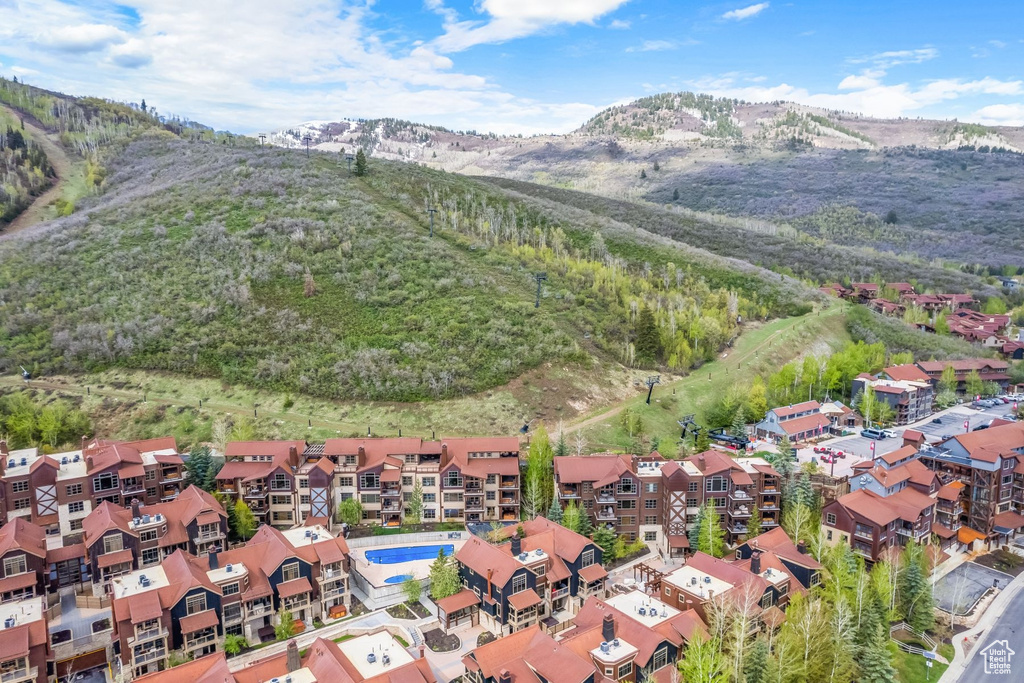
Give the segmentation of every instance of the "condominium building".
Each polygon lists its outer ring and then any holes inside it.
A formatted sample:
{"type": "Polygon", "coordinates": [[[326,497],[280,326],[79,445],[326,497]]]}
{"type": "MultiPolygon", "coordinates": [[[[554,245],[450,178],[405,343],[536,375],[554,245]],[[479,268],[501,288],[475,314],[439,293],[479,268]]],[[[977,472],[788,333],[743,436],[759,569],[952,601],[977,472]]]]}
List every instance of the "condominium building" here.
{"type": "Polygon", "coordinates": [[[122,508],[104,500],[85,520],[83,541],[95,595],[102,597],[110,593],[112,578],[131,571],[157,565],[179,549],[197,557],[222,550],[227,544],[227,514],[215,497],[193,485],[171,502],[143,505],[133,498],[129,508],[122,508]]]}
{"type": "Polygon", "coordinates": [[[0,527],[0,561],[2,565],[0,577],[0,602],[7,603],[45,596],[48,583],[48,568],[45,535],[42,528],[24,519],[17,518],[0,527]]]}
{"type": "Polygon", "coordinates": [[[126,507],[133,498],[147,505],[172,500],[178,495],[183,477],[183,463],[173,436],[130,442],[83,439],[81,450],[45,455],[35,448],[9,451],[5,442],[0,442],[0,522],[21,518],[43,527],[48,537],[63,538],[63,546],[80,541],[84,521],[94,508],[107,500],[117,507],[126,507]]]}
{"type": "Polygon", "coordinates": [[[548,617],[567,619],[592,595],[603,594],[607,573],[601,565],[602,550],[589,539],[543,518],[539,518],[521,524],[526,536],[520,539],[515,527],[506,528],[510,541],[494,546],[473,535],[456,553],[464,589],[463,596],[468,598],[471,591],[478,608],[479,623],[496,632],[510,633],[522,630],[548,617]]]}
{"type": "Polygon", "coordinates": [[[20,600],[0,603],[0,618],[3,622],[3,636],[0,640],[0,674],[4,683],[46,683],[54,678],[48,673],[53,667],[54,659],[49,639],[45,600],[42,596],[20,600]]]}
{"type": "MultiPolygon", "coordinates": [[[[854,398],[870,386],[877,401],[885,403],[892,410],[895,425],[904,425],[919,421],[932,414],[932,409],[935,398],[935,389],[928,375],[915,365],[908,364],[886,368],[876,376],[865,373],[855,378],[852,383],[852,390],[854,398]]],[[[865,415],[865,419],[873,420],[878,416],[865,415]]]]}
{"type": "Polygon", "coordinates": [[[323,445],[301,442],[239,442],[227,444],[226,463],[218,475],[218,491],[245,500],[261,522],[285,529],[313,517],[319,520],[332,519],[339,503],[353,497],[361,502],[364,522],[399,526],[409,513],[409,503],[417,486],[422,490],[423,522],[476,522],[519,519],[520,499],[519,444],[517,437],[479,438],[451,438],[433,442],[411,437],[329,439],[323,445]]]}
{"type": "Polygon", "coordinates": [[[380,629],[338,642],[318,637],[301,654],[294,640],[289,641],[285,652],[260,658],[245,667],[232,672],[223,652],[208,655],[180,665],[170,670],[154,673],[138,679],[140,683],[178,683],[183,680],[199,683],[264,683],[272,681],[298,683],[436,683],[436,679],[426,659],[413,656],[388,630],[380,629]]]}
{"type": "Polygon", "coordinates": [[[765,418],[756,424],[754,432],[756,438],[779,442],[784,436],[794,443],[808,440],[828,434],[832,421],[821,411],[822,405],[817,401],[811,400],[806,402],[773,408],[767,411],[765,418]]]}

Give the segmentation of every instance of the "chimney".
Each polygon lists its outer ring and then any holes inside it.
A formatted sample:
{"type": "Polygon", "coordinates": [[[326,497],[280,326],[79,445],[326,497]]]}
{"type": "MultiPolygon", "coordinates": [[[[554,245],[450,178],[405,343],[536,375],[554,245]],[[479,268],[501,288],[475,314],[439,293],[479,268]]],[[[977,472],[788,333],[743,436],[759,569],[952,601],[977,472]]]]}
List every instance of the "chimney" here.
{"type": "Polygon", "coordinates": [[[299,463],[299,457],[297,447],[293,445],[289,447],[289,464],[293,467],[298,467],[299,463]]]}
{"type": "Polygon", "coordinates": [[[807,554],[807,549],[805,540],[799,540],[797,546],[798,552],[802,554],[807,554]]]}
{"type": "Polygon", "coordinates": [[[358,466],[362,467],[365,463],[366,453],[364,446],[360,445],[357,452],[357,460],[358,466]]]}
{"type": "Polygon", "coordinates": [[[492,593],[492,579],[493,569],[488,568],[487,573],[487,598],[493,600],[492,593]]]}
{"type": "Polygon", "coordinates": [[[136,498],[131,499],[131,508],[133,519],[139,518],[143,515],[141,515],[140,501],[136,498]]]}
{"type": "Polygon", "coordinates": [[[512,683],[512,676],[510,672],[506,669],[502,669],[499,674],[498,683],[512,683]]]}
{"type": "Polygon", "coordinates": [[[761,551],[758,549],[754,549],[751,555],[750,562],[750,571],[754,574],[761,574],[761,551]]]}
{"type": "Polygon", "coordinates": [[[613,641],[615,637],[615,621],[613,615],[609,614],[606,614],[603,619],[602,624],[602,639],[607,642],[613,641]]]}
{"type": "Polygon", "coordinates": [[[86,451],[87,447],[87,438],[84,434],[81,438],[81,449],[84,453],[86,451]]]}
{"type": "Polygon", "coordinates": [[[419,644],[419,659],[423,659],[424,657],[425,649],[425,645],[421,644],[420,646],[419,644]]]}
{"type": "Polygon", "coordinates": [[[518,534],[513,534],[511,538],[511,551],[513,556],[519,555],[522,551],[521,544],[521,540],[518,534]]]}
{"type": "Polygon", "coordinates": [[[440,465],[443,469],[449,462],[449,458],[448,447],[446,443],[441,443],[441,454],[440,465]]]}
{"type": "Polygon", "coordinates": [[[6,440],[0,440],[0,456],[5,456],[9,455],[9,451],[8,446],[6,440]]]}
{"type": "Polygon", "coordinates": [[[211,571],[219,568],[218,554],[216,550],[210,550],[208,554],[209,567],[211,571]]]}
{"type": "Polygon", "coordinates": [[[294,672],[303,667],[302,666],[296,642],[293,638],[288,643],[286,651],[286,668],[289,673],[294,672]]]}

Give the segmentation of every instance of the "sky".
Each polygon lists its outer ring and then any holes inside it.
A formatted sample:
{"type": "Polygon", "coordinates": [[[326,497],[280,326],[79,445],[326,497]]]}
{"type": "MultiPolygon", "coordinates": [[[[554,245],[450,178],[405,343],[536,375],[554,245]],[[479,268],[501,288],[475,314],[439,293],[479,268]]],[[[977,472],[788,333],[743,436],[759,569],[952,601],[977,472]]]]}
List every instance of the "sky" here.
{"type": "Polygon", "coordinates": [[[954,118],[991,125],[1024,125],[1024,1],[994,0],[976,4],[950,0],[703,2],[696,0],[150,0],[124,0],[124,4],[77,0],[0,0],[0,74],[53,90],[147,104],[165,115],[176,115],[239,133],[270,131],[307,121],[390,116],[462,130],[523,135],[570,132],[605,107],[659,92],[688,90],[752,101],[784,100],[881,117],[954,118]]]}

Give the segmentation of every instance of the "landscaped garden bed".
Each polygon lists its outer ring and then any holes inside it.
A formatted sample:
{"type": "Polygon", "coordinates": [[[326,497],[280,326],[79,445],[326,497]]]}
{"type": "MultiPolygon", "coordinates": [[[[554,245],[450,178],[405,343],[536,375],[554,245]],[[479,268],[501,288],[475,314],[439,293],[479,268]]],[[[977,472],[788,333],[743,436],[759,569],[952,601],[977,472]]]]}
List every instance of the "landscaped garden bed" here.
{"type": "Polygon", "coordinates": [[[423,632],[424,640],[425,644],[434,652],[451,652],[457,650],[461,645],[461,641],[459,637],[453,634],[446,634],[438,628],[423,632]]]}
{"type": "Polygon", "coordinates": [[[430,612],[420,602],[410,603],[406,602],[390,606],[386,608],[386,612],[391,616],[398,619],[408,619],[408,620],[425,618],[430,616],[430,612]]]}

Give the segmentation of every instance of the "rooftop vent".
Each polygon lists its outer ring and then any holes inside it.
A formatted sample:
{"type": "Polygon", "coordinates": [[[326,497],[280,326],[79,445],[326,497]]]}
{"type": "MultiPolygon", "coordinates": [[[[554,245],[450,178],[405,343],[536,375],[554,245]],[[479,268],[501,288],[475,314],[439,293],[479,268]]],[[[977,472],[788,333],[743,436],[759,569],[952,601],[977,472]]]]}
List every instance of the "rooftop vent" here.
{"type": "Polygon", "coordinates": [[[385,652],[382,656],[382,664],[385,666],[389,666],[391,662],[390,658],[389,653],[385,652]]]}
{"type": "Polygon", "coordinates": [[[369,652],[367,655],[367,662],[371,664],[375,663],[376,661],[376,654],[373,652],[369,652]]]}
{"type": "Polygon", "coordinates": [[[691,585],[695,585],[698,583],[698,579],[696,576],[692,576],[690,581],[691,585]]]}
{"type": "Polygon", "coordinates": [[[149,524],[151,520],[151,519],[150,515],[146,514],[142,516],[142,520],[143,524],[149,524]]]}
{"type": "Polygon", "coordinates": [[[10,459],[8,462],[8,467],[14,467],[16,466],[16,462],[14,459],[10,459]]]}
{"type": "Polygon", "coordinates": [[[541,549],[537,549],[534,553],[538,556],[542,556],[544,555],[544,551],[541,549]]]}
{"type": "Polygon", "coordinates": [[[520,561],[521,560],[526,560],[528,556],[528,554],[526,553],[520,553],[518,557],[520,561]]]}
{"type": "Polygon", "coordinates": [[[608,642],[606,641],[602,641],[600,645],[600,648],[601,652],[607,654],[610,650],[610,646],[608,642]]]}
{"type": "Polygon", "coordinates": [[[80,455],[76,455],[78,454],[74,455],[72,460],[76,463],[80,461],[80,455]]]}
{"type": "Polygon", "coordinates": [[[139,580],[139,585],[143,587],[150,587],[150,579],[144,575],[140,575],[139,580]]]}
{"type": "Polygon", "coordinates": [[[618,647],[620,646],[620,642],[618,638],[615,638],[613,642],[614,647],[618,647]]]}
{"type": "Polygon", "coordinates": [[[310,538],[312,534],[312,532],[310,529],[306,529],[304,532],[304,537],[306,538],[310,538]]]}
{"type": "Polygon", "coordinates": [[[710,576],[705,576],[704,579],[704,583],[706,584],[710,584],[712,580],[710,576]]]}
{"type": "Polygon", "coordinates": [[[229,563],[225,567],[225,572],[230,574],[233,570],[233,565],[229,563]]]}
{"type": "Polygon", "coordinates": [[[24,457],[20,459],[20,465],[23,466],[27,465],[27,458],[24,458],[24,457]]]}
{"type": "Polygon", "coordinates": [[[639,615],[642,616],[646,616],[648,610],[644,607],[640,607],[638,611],[639,615]]]}
{"type": "Polygon", "coordinates": [[[16,624],[16,616],[11,616],[6,618],[4,624],[5,628],[9,629],[14,627],[16,624]]]}
{"type": "Polygon", "coordinates": [[[67,456],[63,456],[65,457],[62,457],[61,462],[62,465],[65,465],[69,463],[69,459],[67,456]]]}

